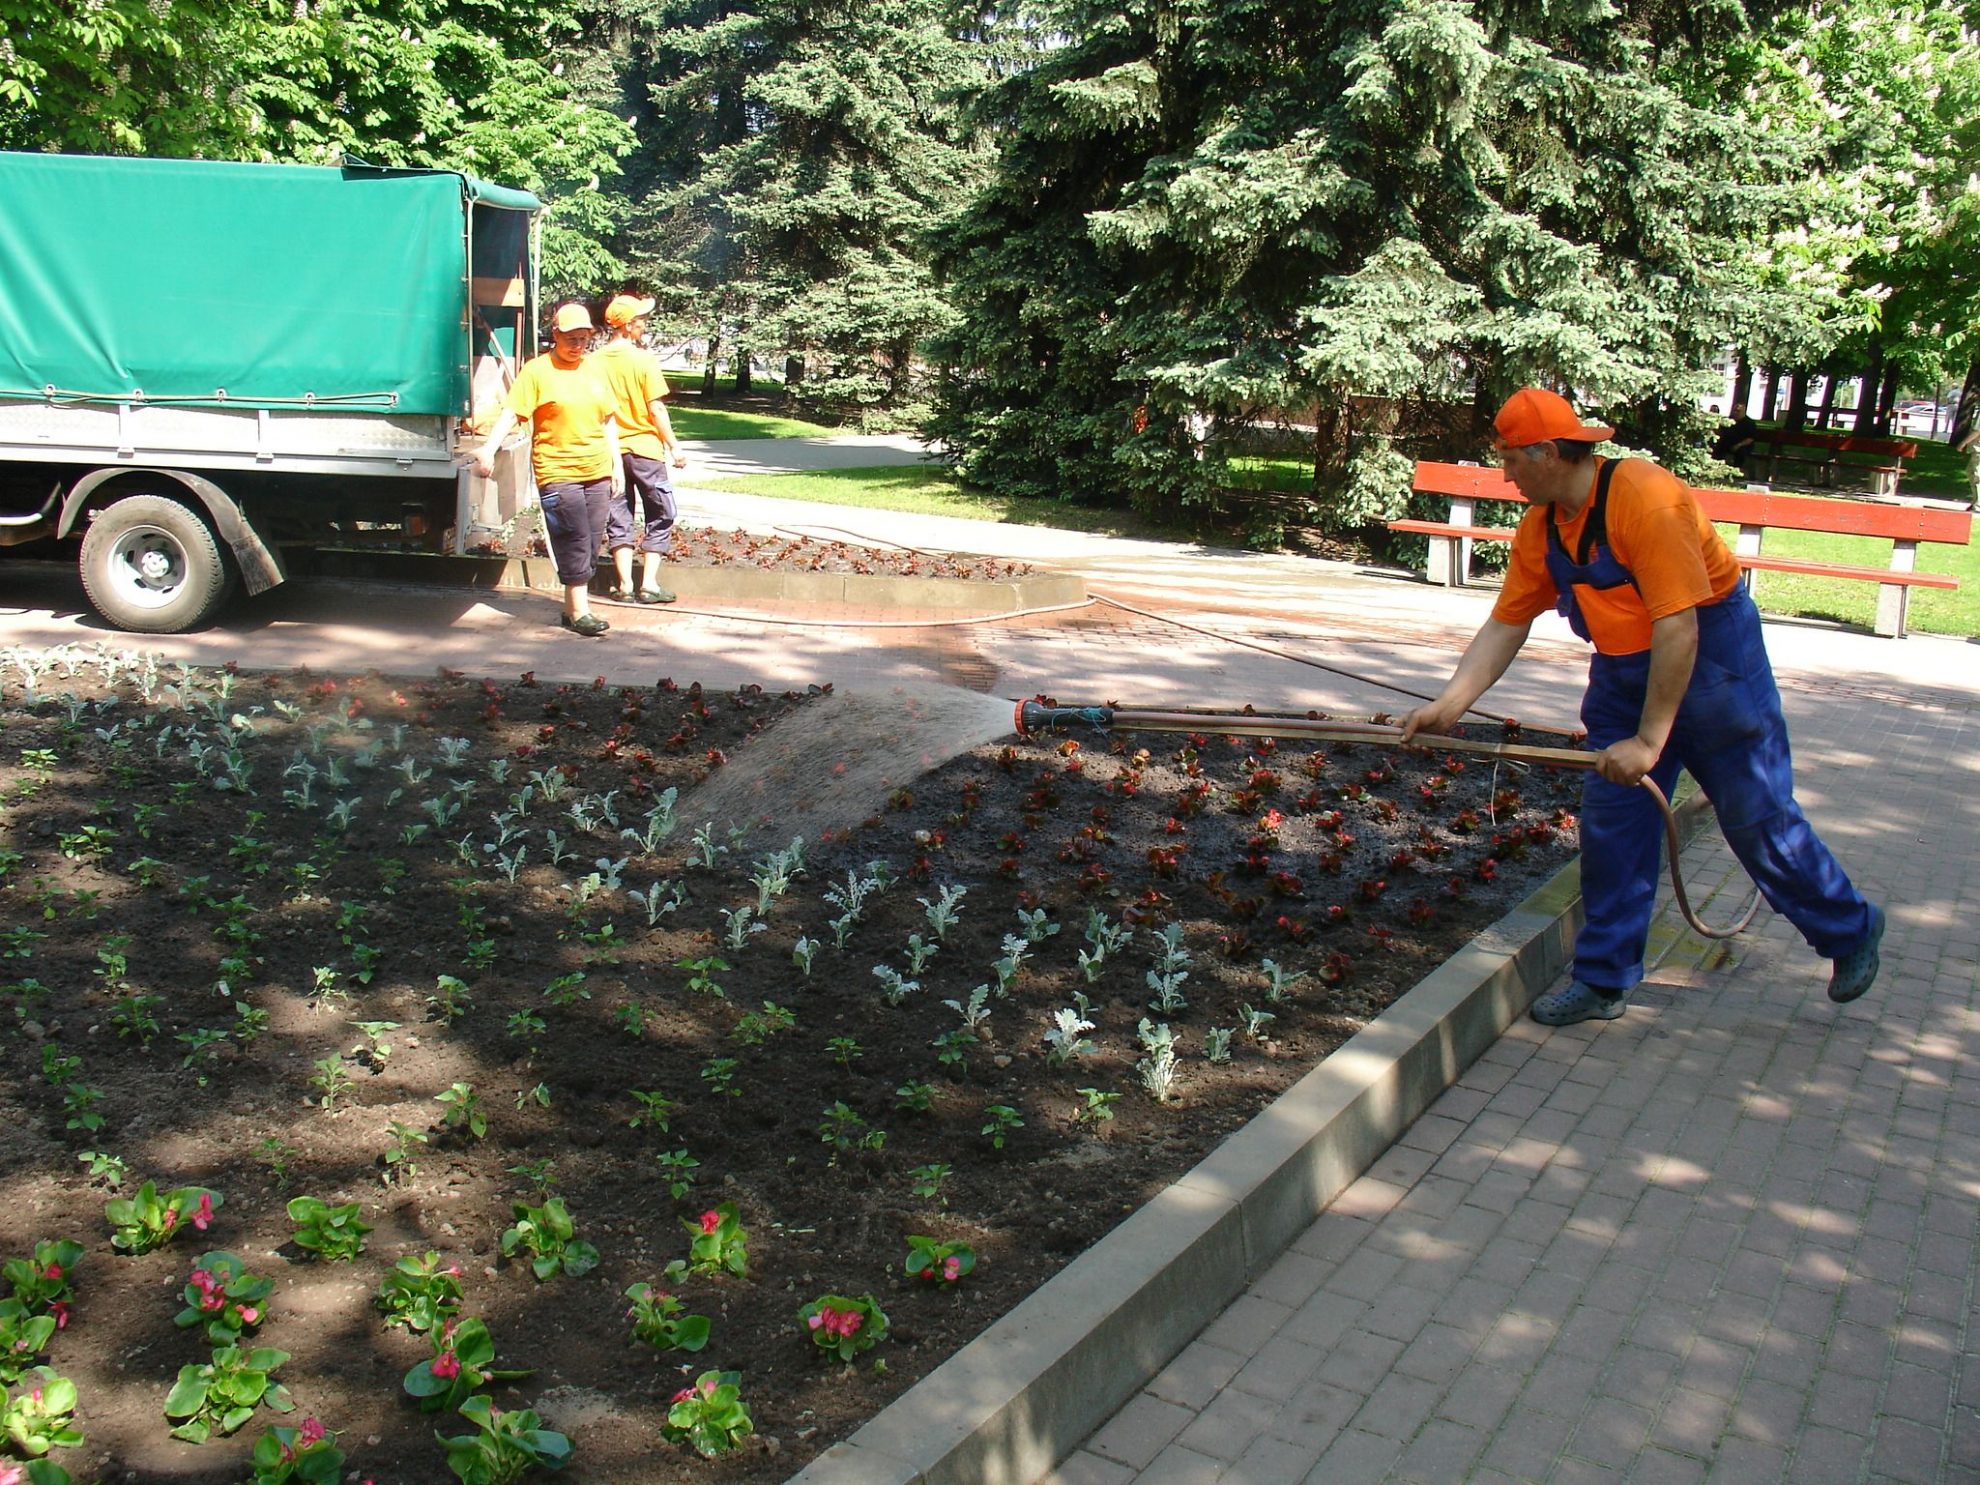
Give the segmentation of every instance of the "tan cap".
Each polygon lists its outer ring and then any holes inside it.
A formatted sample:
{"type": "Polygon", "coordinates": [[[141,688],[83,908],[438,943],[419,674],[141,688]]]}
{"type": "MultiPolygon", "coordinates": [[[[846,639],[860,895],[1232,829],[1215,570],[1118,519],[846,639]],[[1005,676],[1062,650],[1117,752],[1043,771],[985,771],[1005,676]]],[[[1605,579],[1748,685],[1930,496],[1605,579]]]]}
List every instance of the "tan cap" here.
{"type": "Polygon", "coordinates": [[[595,328],[587,308],[580,303],[568,303],[561,306],[556,310],[553,322],[553,330],[557,332],[566,332],[578,330],[590,330],[595,328]]]}

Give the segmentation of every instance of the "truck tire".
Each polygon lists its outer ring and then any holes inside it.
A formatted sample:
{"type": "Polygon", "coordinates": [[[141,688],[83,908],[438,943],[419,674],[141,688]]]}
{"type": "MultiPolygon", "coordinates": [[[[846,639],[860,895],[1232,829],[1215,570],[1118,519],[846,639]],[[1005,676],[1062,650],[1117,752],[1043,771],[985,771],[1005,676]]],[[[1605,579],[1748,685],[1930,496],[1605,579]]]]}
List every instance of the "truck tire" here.
{"type": "Polygon", "coordinates": [[[230,595],[234,575],[214,532],[195,512],[176,500],[154,494],[124,497],[92,516],[82,539],[80,567],[84,590],[97,612],[122,630],[145,633],[175,633],[196,629],[210,620],[230,595]]]}

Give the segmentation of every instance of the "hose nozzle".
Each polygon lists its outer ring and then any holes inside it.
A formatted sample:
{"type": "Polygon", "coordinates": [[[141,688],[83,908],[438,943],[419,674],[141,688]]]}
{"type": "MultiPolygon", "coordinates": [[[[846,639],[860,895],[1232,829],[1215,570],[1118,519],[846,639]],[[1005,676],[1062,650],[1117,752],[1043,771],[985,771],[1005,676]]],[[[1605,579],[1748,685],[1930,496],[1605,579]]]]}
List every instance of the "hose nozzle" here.
{"type": "Polygon", "coordinates": [[[1083,725],[1102,732],[1110,728],[1113,718],[1113,710],[1104,706],[1064,707],[1048,706],[1036,701],[1021,701],[1016,704],[1014,711],[1015,730],[1022,736],[1030,737],[1041,731],[1056,727],[1083,725]]]}

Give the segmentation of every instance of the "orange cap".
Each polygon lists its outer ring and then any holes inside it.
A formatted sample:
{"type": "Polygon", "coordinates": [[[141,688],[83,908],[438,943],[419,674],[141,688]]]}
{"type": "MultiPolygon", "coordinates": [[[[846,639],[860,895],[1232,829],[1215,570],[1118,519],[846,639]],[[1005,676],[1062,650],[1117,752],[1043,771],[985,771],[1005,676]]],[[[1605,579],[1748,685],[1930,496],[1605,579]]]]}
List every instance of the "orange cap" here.
{"type": "Polygon", "coordinates": [[[567,303],[557,308],[553,321],[553,330],[557,332],[566,332],[578,330],[590,330],[595,328],[586,307],[578,303],[567,303]]]}
{"type": "Polygon", "coordinates": [[[604,312],[604,318],[608,327],[619,328],[651,313],[655,305],[655,299],[622,294],[611,299],[604,312]]]}
{"type": "Polygon", "coordinates": [[[1568,402],[1558,394],[1541,388],[1527,387],[1516,392],[1508,399],[1495,418],[1496,446],[1501,449],[1524,447],[1556,439],[1580,442],[1601,442],[1614,437],[1614,428],[1600,425],[1582,425],[1568,402]]]}

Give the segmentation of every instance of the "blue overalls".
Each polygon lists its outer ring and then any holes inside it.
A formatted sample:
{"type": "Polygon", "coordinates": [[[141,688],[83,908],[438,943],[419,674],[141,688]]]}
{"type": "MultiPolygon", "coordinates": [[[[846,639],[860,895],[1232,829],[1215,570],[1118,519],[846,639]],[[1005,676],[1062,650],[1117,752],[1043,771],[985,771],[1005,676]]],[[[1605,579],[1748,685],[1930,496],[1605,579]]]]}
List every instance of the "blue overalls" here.
{"type": "MultiPolygon", "coordinates": [[[[1665,748],[1649,776],[1669,797],[1681,766],[1690,772],[1713,804],[1728,844],[1770,905],[1791,921],[1820,956],[1838,958],[1860,945],[1870,932],[1870,907],[1813,830],[1794,799],[1789,740],[1757,612],[1743,585],[1721,600],[1697,609],[1699,640],[1695,667],[1665,748]]],[[[1647,789],[1614,784],[1590,770],[1584,784],[1580,828],[1586,924],[1576,945],[1574,977],[1594,987],[1626,991],[1640,982],[1663,842],[1661,817],[1647,789]]],[[[1591,635],[1574,593],[1577,587],[1604,590],[1635,582],[1606,543],[1606,499],[1617,461],[1608,460],[1601,469],[1575,556],[1568,553],[1548,512],[1546,564],[1560,595],[1559,609],[1582,639],[1591,635]]],[[[1647,649],[1631,655],[1594,654],[1581,714],[1591,748],[1599,749],[1637,734],[1652,657],[1647,649]]]]}

